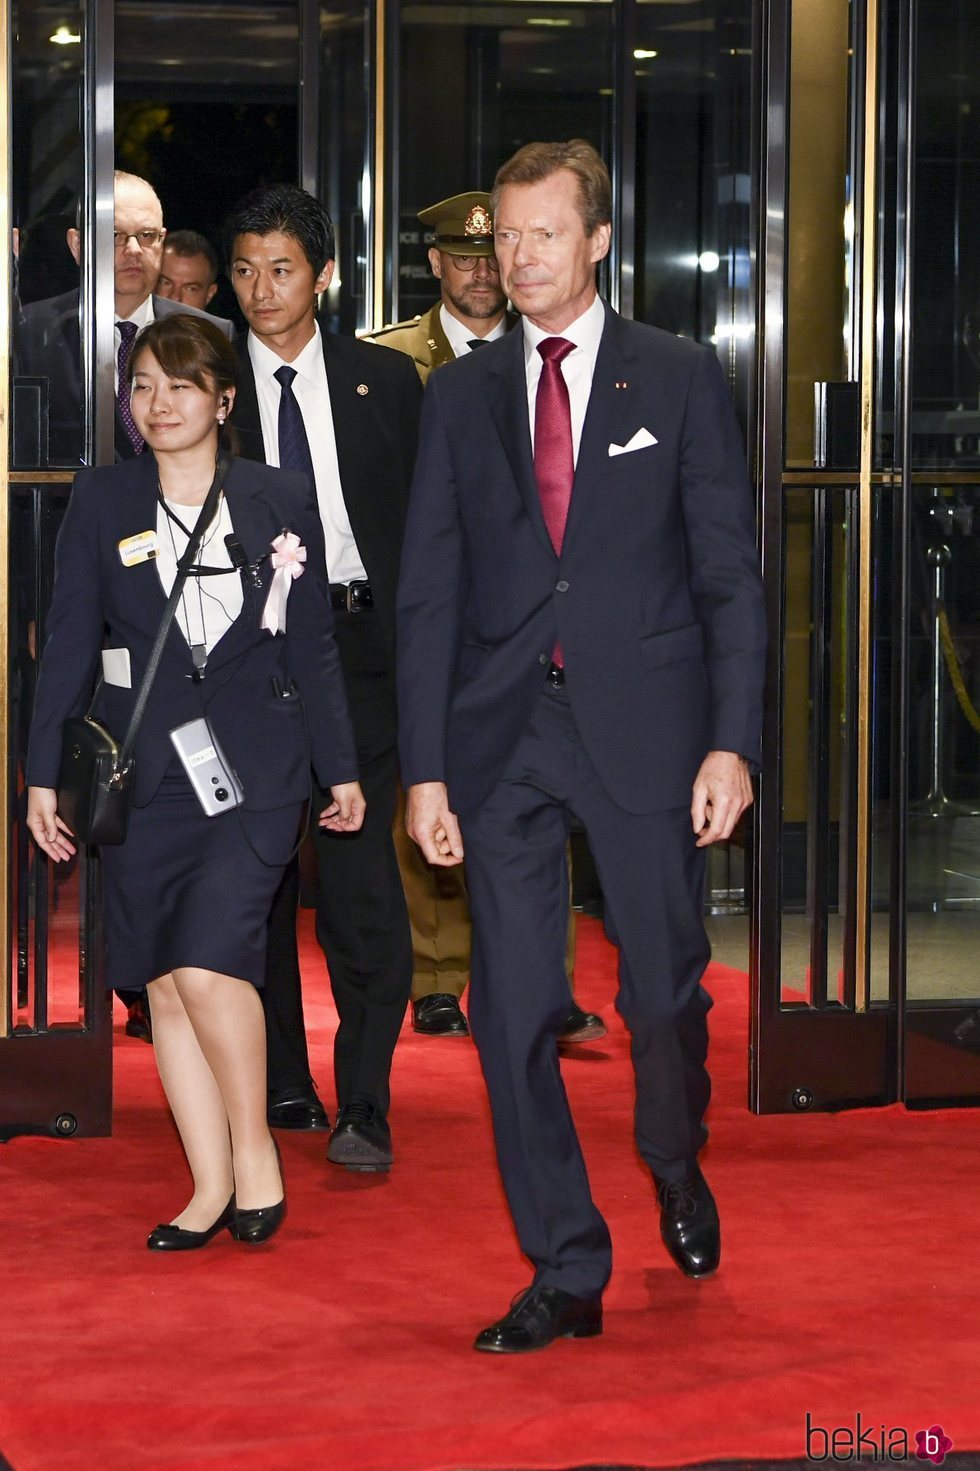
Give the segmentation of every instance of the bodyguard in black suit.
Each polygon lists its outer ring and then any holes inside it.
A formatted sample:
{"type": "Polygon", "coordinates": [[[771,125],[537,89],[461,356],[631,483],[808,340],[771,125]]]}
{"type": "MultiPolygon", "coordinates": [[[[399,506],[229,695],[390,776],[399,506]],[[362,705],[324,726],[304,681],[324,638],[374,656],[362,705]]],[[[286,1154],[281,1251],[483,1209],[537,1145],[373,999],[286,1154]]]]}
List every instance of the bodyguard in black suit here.
{"type": "MultiPolygon", "coordinates": [[[[338,1117],[328,1145],[328,1159],[355,1169],[387,1170],[392,1158],[388,1113],[391,1060],[411,988],[412,956],[408,916],[390,831],[398,788],[394,664],[394,604],[407,497],[416,450],[421,387],[412,364],[399,355],[379,353],[366,344],[322,332],[315,316],[317,294],[327,289],[334,270],[334,234],[328,211],[302,189],[283,185],[257,191],[236,205],[225,227],[230,276],[251,331],[238,346],[240,368],[236,420],[244,456],[303,470],[314,484],[325,530],[336,634],[355,734],[367,817],[356,837],[318,834],[317,936],[326,956],[339,1019],[334,1051],[338,1117]]],[[[277,898],[270,925],[269,972],[265,994],[269,1057],[270,1121],[284,1127],[324,1127],[328,1121],[311,1082],[304,1031],[295,932],[298,879],[294,869],[277,898]]]]}
{"type": "Polygon", "coordinates": [[[522,1248],[535,1266],[534,1282],[505,1317],[479,1335],[476,1348],[511,1353],[601,1331],[601,1296],[611,1269],[610,1235],[592,1197],[557,1063],[556,1035],[564,1014],[565,844],[571,813],[585,826],[604,890],[607,928],[620,953],[618,1006],[632,1034],[638,1146],[656,1181],[665,1243],[686,1274],[704,1276],[719,1263],[720,1239],[715,1203],[697,1163],[710,1087],[706,1066],[708,996],[700,983],[710,954],[701,917],[704,845],[728,836],[751,797],[749,766],[758,758],[765,634],[752,505],[740,438],[721,369],[710,350],[620,318],[595,296],[595,269],[611,240],[609,175],[590,144],[529,144],[499,171],[494,196],[496,250],[505,291],[525,317],[521,331],[435,374],[427,389],[399,592],[399,685],[403,779],[408,789],[408,827],[431,862],[453,864],[465,853],[475,939],[470,1014],[492,1105],[498,1159],[522,1248]]]}

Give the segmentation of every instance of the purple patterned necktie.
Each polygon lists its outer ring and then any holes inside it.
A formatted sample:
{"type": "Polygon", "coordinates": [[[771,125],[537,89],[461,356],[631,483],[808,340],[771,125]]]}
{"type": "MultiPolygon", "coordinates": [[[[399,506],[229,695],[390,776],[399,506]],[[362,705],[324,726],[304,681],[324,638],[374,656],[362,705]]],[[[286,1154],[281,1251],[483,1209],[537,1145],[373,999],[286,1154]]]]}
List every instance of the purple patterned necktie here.
{"type": "Polygon", "coordinates": [[[135,323],[127,321],[121,321],[116,324],[121,335],[121,340],[118,352],[118,382],[117,401],[120,417],[135,454],[139,455],[144,450],[144,441],[136,426],[131,409],[128,375],[128,369],[135,338],[139,329],[135,323]]]}
{"type": "MultiPolygon", "coordinates": [[[[560,366],[565,357],[574,350],[575,344],[559,336],[541,340],[537,349],[543,360],[535,401],[534,440],[534,467],[544,522],[555,551],[560,557],[568,514],[574,477],[574,460],[569,393],[560,366]]],[[[555,646],[552,661],[559,667],[564,664],[560,645],[555,646]]]]}

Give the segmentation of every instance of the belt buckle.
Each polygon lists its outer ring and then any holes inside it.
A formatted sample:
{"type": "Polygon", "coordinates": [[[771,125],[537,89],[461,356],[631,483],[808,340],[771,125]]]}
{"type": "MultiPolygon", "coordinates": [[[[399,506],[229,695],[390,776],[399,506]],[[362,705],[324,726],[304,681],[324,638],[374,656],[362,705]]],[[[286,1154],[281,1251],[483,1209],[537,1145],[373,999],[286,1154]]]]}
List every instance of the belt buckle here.
{"type": "Polygon", "coordinates": [[[351,614],[361,611],[368,605],[360,602],[360,595],[361,589],[366,589],[369,585],[366,579],[348,582],[346,589],[346,611],[351,614]]]}

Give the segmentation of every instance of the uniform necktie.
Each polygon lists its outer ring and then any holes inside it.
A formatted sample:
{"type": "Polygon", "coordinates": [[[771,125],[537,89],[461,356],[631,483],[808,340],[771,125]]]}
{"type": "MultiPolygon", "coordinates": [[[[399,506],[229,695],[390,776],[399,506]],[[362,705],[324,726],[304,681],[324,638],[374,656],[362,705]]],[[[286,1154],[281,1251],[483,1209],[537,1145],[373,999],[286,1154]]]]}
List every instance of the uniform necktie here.
{"type": "MultiPolygon", "coordinates": [[[[534,467],[544,522],[555,551],[560,556],[566,525],[574,476],[574,461],[569,393],[559,365],[574,350],[575,344],[558,336],[541,340],[537,349],[542,359],[542,368],[535,401],[534,442],[534,467]]],[[[555,665],[563,664],[560,646],[556,646],[553,656],[555,665]]]]}
{"type": "Polygon", "coordinates": [[[121,336],[117,359],[118,369],[118,380],[117,401],[120,417],[135,454],[139,455],[144,450],[144,441],[137,428],[131,411],[130,390],[128,371],[134,340],[138,331],[137,323],[127,321],[121,321],[116,324],[121,336]]]}
{"type": "Polygon", "coordinates": [[[316,492],[316,481],[312,457],[301,410],[292,388],[293,382],[297,375],[296,370],[288,366],[284,366],[275,371],[274,376],[281,388],[278,416],[279,467],[300,471],[308,477],[312,491],[316,492]]]}
{"type": "Polygon", "coordinates": [[[467,345],[470,350],[474,351],[485,346],[489,345],[488,341],[483,338],[476,337],[467,340],[467,345]]]}

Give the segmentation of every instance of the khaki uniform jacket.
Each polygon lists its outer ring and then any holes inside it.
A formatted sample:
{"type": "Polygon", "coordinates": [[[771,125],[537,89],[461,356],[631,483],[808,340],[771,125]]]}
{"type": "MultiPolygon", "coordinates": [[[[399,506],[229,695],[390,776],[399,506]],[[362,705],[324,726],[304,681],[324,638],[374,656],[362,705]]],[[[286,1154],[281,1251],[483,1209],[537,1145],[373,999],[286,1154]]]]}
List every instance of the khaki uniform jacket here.
{"type": "Polygon", "coordinates": [[[455,355],[442,327],[440,317],[440,303],[438,302],[420,317],[410,321],[395,324],[376,333],[366,335],[362,340],[376,342],[404,353],[413,359],[423,385],[433,370],[455,360],[455,355]]]}

